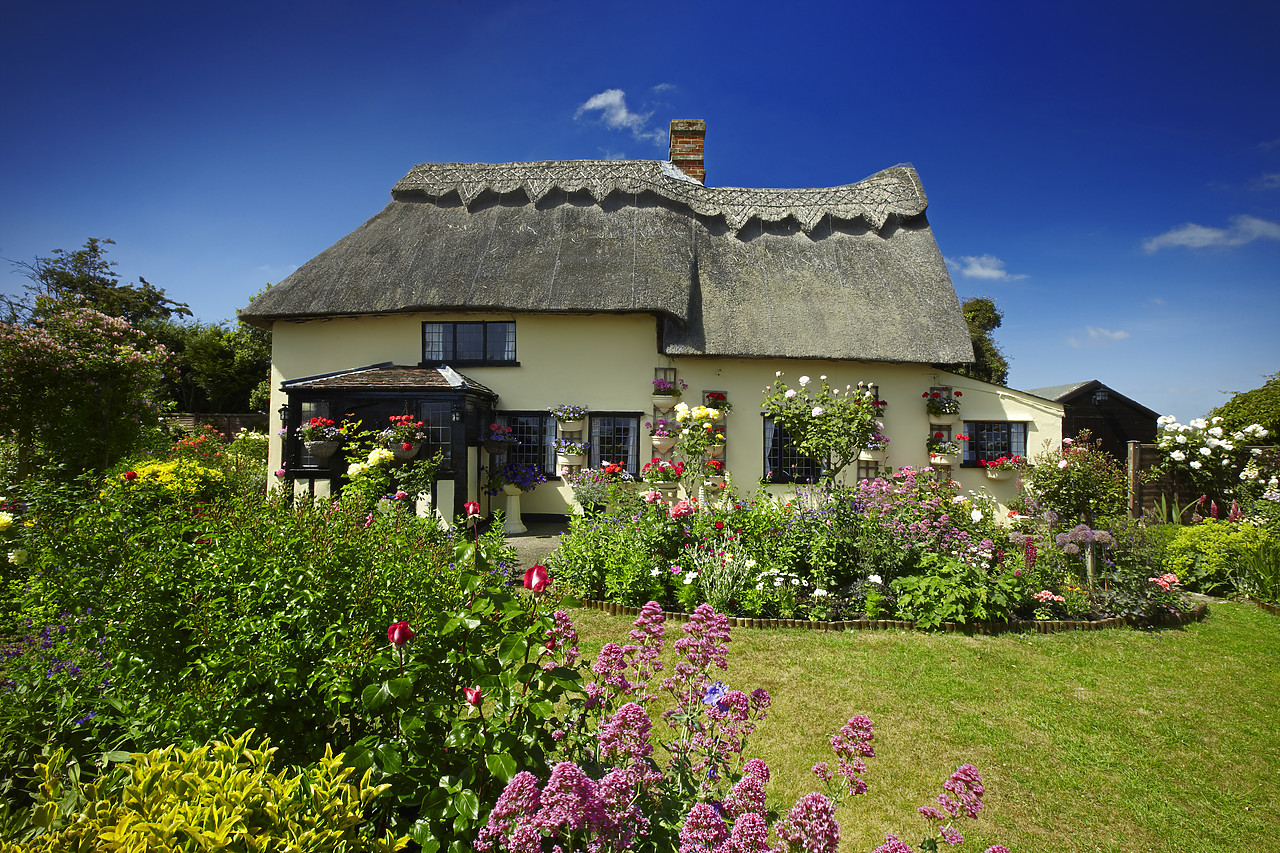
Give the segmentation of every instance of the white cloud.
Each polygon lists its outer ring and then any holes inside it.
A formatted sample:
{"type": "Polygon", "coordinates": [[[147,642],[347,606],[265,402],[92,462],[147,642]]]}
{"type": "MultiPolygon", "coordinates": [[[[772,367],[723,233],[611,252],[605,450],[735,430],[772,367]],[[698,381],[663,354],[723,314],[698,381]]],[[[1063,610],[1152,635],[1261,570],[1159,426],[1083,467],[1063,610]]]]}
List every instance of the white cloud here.
{"type": "Polygon", "coordinates": [[[629,130],[638,140],[665,141],[666,137],[665,133],[658,129],[646,129],[649,119],[653,116],[653,112],[641,113],[633,112],[627,107],[625,91],[619,89],[607,89],[591,97],[576,110],[575,119],[581,119],[584,114],[598,111],[602,120],[606,127],[617,130],[629,130]]]}
{"type": "Polygon", "coordinates": [[[660,93],[677,89],[676,85],[671,83],[660,83],[651,88],[654,93],[660,93]]]}
{"type": "Polygon", "coordinates": [[[1259,239],[1280,240],[1280,224],[1248,215],[1232,217],[1230,229],[1217,228],[1189,223],[1143,242],[1144,250],[1150,254],[1162,249],[1175,247],[1198,248],[1241,246],[1259,239]]]}
{"type": "Polygon", "coordinates": [[[997,280],[1012,281],[1026,278],[1026,274],[1012,274],[1004,269],[1004,261],[992,255],[962,256],[955,259],[946,259],[947,263],[965,277],[987,280],[997,280]]]}
{"type": "Polygon", "coordinates": [[[1066,342],[1072,347],[1077,349],[1104,346],[1114,342],[1124,340],[1130,337],[1130,333],[1122,330],[1112,330],[1088,325],[1085,329],[1085,335],[1083,339],[1072,336],[1066,337],[1066,342]]]}
{"type": "Polygon", "coordinates": [[[1259,178],[1256,185],[1260,189],[1265,190],[1280,189],[1280,173],[1266,173],[1259,178]]]}

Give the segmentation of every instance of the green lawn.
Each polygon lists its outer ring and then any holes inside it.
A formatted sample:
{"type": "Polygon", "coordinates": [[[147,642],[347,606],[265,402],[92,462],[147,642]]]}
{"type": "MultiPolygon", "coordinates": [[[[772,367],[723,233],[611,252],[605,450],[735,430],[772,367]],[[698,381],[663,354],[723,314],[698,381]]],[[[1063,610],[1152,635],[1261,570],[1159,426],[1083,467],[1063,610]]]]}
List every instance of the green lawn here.
{"type": "MultiPolygon", "coordinates": [[[[1001,842],[1012,851],[1224,851],[1273,849],[1280,832],[1280,619],[1250,604],[1212,604],[1207,620],[1184,629],[1144,632],[1130,630],[990,636],[863,631],[840,634],[735,629],[726,684],[739,689],[768,688],[774,699],[771,715],[747,751],[766,760],[775,774],[769,790],[775,806],[786,808],[813,785],[809,767],[831,757],[825,740],[853,713],[866,713],[876,725],[877,758],[870,760],[870,791],[842,809],[843,851],[870,851],[891,831],[915,846],[927,829],[914,807],[932,802],[948,774],[965,761],[978,767],[988,788],[987,807],[978,820],[960,826],[970,852],[1001,842]]],[[[631,619],[585,609],[574,613],[585,653],[593,655],[606,640],[622,640],[631,619]]]]}

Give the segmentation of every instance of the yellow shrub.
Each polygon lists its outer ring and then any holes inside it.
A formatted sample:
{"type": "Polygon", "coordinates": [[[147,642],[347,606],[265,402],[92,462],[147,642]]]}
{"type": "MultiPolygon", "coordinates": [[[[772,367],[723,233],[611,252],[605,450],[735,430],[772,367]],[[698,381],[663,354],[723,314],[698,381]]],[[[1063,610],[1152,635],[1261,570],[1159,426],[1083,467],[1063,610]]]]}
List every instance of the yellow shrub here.
{"type": "Polygon", "coordinates": [[[178,460],[143,464],[130,471],[107,477],[100,497],[106,500],[142,500],[146,502],[175,503],[181,505],[209,502],[224,496],[228,491],[225,476],[220,472],[200,465],[191,460],[178,460]]]}
{"type": "Polygon", "coordinates": [[[59,751],[37,768],[43,780],[31,822],[47,831],[33,840],[18,844],[0,843],[0,853],[50,853],[81,850],[132,851],[394,851],[404,848],[408,837],[367,837],[361,833],[368,805],[389,786],[370,786],[368,771],[357,785],[347,780],[353,771],[327,749],[325,757],[296,775],[269,770],[274,750],[265,740],[258,748],[250,748],[251,730],[233,740],[213,742],[189,752],[170,747],[132,756],[123,785],[104,782],[79,787],[82,806],[77,814],[59,816],[59,804],[69,801],[58,776],[66,755],[59,751]]]}

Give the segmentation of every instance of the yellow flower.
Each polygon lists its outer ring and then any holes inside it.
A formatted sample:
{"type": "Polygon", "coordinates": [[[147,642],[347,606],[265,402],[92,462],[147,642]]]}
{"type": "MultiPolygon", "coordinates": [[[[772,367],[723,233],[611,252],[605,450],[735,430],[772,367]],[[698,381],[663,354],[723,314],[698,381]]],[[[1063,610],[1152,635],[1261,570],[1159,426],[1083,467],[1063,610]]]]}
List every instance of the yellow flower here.
{"type": "Polygon", "coordinates": [[[4,512],[0,512],[0,532],[7,531],[12,525],[14,521],[14,517],[10,513],[4,512]]]}

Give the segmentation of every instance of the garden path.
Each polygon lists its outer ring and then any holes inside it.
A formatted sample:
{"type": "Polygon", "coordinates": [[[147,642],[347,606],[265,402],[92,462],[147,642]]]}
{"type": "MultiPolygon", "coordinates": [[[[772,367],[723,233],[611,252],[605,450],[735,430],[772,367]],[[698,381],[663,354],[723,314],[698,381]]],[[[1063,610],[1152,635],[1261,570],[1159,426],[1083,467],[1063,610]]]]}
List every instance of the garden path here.
{"type": "Polygon", "coordinates": [[[558,546],[560,541],[560,534],[565,530],[566,523],[560,522],[526,521],[527,533],[506,536],[507,543],[515,548],[518,556],[518,565],[522,571],[537,563],[543,563],[558,546]]]}

